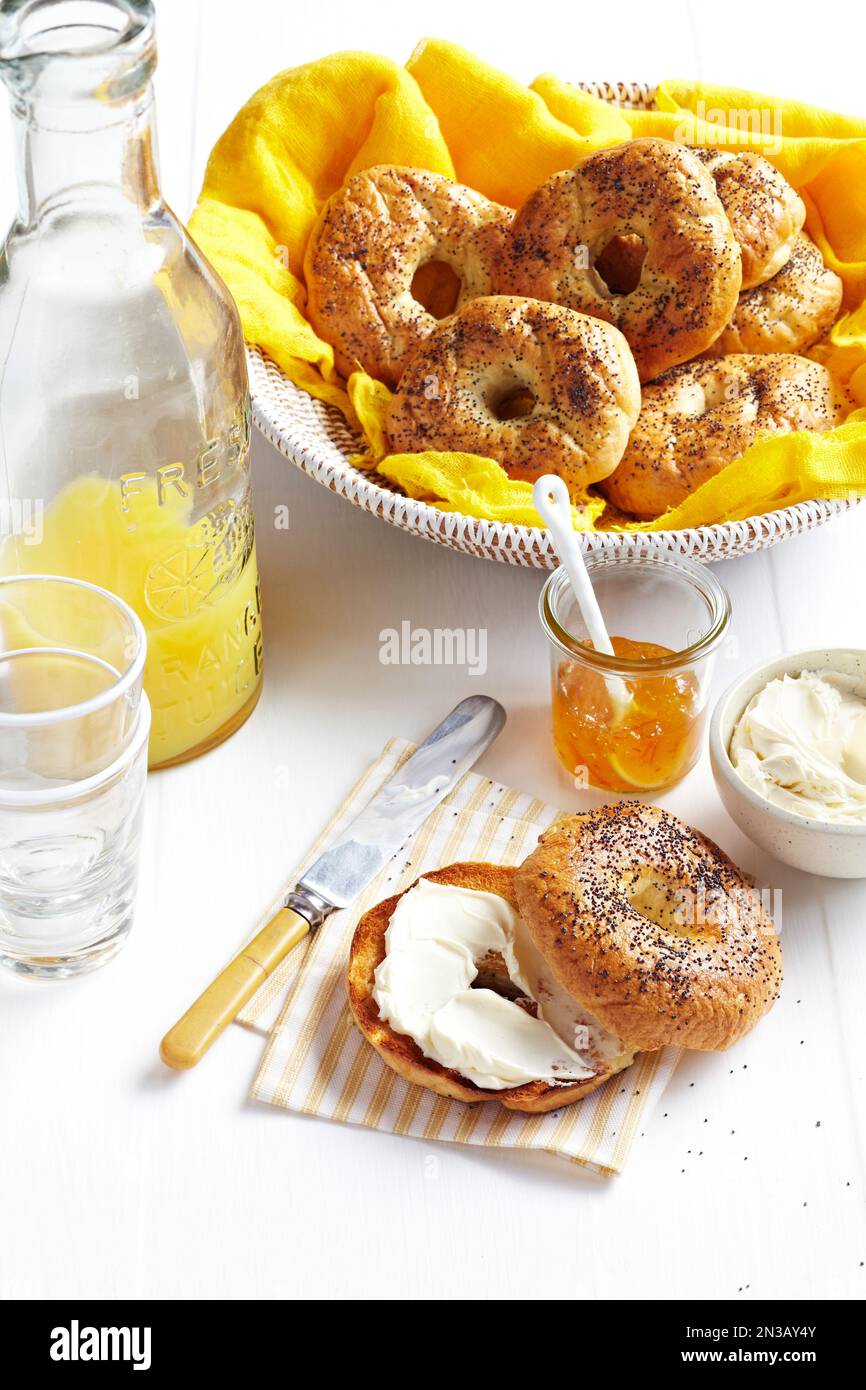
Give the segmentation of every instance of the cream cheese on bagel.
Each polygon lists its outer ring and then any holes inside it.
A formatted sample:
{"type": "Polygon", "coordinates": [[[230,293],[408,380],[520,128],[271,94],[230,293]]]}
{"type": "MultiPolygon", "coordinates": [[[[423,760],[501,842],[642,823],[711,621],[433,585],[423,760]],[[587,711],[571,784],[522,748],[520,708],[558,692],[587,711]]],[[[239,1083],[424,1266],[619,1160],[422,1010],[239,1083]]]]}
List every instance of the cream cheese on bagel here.
{"type": "Polygon", "coordinates": [[[624,1047],[556,983],[513,907],[498,894],[423,880],[399,899],[385,935],[386,954],[376,970],[373,995],[382,1018],[395,1030],[412,1038],[426,1056],[488,1090],[505,1090],[534,1080],[579,1082],[597,1074],[600,1059],[616,1056],[624,1047]],[[472,986],[486,960],[499,959],[520,1002],[490,988],[472,986]]]}

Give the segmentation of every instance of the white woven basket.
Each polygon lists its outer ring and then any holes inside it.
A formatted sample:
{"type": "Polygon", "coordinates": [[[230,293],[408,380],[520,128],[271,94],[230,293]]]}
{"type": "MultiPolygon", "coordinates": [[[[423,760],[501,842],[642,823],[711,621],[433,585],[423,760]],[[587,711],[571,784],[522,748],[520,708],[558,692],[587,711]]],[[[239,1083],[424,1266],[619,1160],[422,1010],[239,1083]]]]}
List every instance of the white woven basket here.
{"type": "MultiPolygon", "coordinates": [[[[392,490],[376,473],[358,470],[349,459],[360,451],[362,441],[350,431],[341,413],[298,388],[257,348],[247,347],[253,419],[260,430],[288,460],[339,495],[397,527],[444,546],[476,556],[522,566],[552,569],[559,563],[547,530],[508,523],[497,523],[441,510],[434,505],[414,500],[392,490]]],[[[814,500],[739,521],[676,531],[579,533],[584,552],[611,551],[640,554],[657,548],[709,562],[760,550],[828,521],[856,504],[856,499],[835,501],[814,500]]],[[[655,88],[638,83],[582,83],[580,87],[615,105],[640,109],[652,106],[655,88]]]]}

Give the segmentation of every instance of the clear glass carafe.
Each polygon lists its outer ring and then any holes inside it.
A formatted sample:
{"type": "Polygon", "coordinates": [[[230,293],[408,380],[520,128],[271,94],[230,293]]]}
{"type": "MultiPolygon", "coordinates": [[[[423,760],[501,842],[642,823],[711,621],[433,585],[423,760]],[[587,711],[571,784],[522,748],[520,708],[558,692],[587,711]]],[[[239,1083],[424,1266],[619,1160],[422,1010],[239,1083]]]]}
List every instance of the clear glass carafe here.
{"type": "Polygon", "coordinates": [[[21,207],[0,255],[0,573],[56,573],[89,580],[117,593],[140,615],[149,641],[144,683],[153,708],[150,765],[164,765],[202,753],[237,728],[254,706],[261,684],[261,626],[249,474],[250,416],[240,320],[229,293],[160,196],[151,75],[157,62],[151,0],[4,0],[0,17],[0,72],[11,93],[21,207]]]}

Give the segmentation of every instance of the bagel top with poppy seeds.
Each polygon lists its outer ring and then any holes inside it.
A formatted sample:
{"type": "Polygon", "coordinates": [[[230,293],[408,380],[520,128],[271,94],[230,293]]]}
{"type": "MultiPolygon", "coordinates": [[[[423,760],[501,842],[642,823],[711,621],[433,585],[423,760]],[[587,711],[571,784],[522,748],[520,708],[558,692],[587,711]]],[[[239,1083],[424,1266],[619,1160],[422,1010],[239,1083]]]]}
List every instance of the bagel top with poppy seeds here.
{"type": "Polygon", "coordinates": [[[515,218],[499,284],[503,293],[536,297],[603,319],[621,329],[633,351],[641,381],[649,381],[669,367],[694,357],[709,347],[733,315],[742,282],[742,255],[711,174],[694,151],[660,138],[641,138],[591,153],[574,168],[556,173],[531,195],[515,218]],[[614,257],[638,275],[636,284],[607,284],[600,269],[618,246],[628,253],[614,257]],[[644,252],[642,262],[633,250],[638,242],[644,252]]]}
{"type": "Polygon", "coordinates": [[[643,1051],[674,1044],[702,1050],[724,1050],[748,1032],[775,1001],[781,985],[782,957],[774,926],[751,882],[712,841],[658,806],[624,801],[563,819],[546,832],[515,874],[515,899],[528,933],[548,961],[555,979],[611,1032],[643,1051]]]}

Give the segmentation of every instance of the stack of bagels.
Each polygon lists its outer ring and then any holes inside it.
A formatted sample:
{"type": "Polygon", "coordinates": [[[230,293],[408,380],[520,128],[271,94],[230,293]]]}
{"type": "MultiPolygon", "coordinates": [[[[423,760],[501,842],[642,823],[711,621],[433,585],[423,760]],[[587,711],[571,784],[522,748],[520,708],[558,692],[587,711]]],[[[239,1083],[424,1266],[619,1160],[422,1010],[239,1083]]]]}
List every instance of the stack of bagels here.
{"type": "Polygon", "coordinates": [[[743,453],[758,436],[784,431],[829,429],[845,418],[845,399],[825,368],[802,354],[826,334],[841,310],[842,286],[804,230],[804,202],[769,161],[753,153],[690,148],[653,137],[597,151],[548,179],[516,213],[437,173],[382,165],[357,174],[326,203],[310,238],[305,263],[309,322],[334,349],[337,368],[346,376],[361,368],[394,389],[386,427],[392,453],[459,450],[496,459],[511,477],[532,481],[545,472],[559,473],[574,494],[596,484],[615,510],[643,520],[660,516],[743,453]]]}

